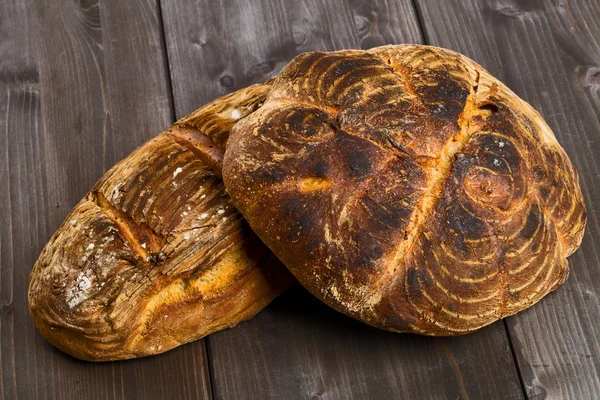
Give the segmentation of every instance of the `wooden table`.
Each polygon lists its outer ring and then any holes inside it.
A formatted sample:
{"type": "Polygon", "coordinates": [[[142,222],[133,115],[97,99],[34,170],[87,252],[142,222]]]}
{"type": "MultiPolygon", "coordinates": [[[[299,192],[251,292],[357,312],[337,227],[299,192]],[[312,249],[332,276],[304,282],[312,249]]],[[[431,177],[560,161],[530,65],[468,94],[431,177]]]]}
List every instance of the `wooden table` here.
{"type": "Polygon", "coordinates": [[[376,0],[104,0],[3,0],[0,4],[0,322],[0,392],[5,399],[171,399],[204,398],[231,399],[600,399],[600,251],[600,138],[600,2],[596,0],[376,0]],[[565,285],[528,310],[465,337],[430,338],[379,331],[334,312],[298,288],[282,296],[251,321],[158,356],[130,361],[97,364],[78,361],[53,348],[40,337],[27,313],[27,277],[41,249],[69,211],[109,167],[175,120],[215,97],[275,75],[292,58],[302,51],[368,47],[402,42],[425,43],[456,49],[479,62],[542,113],[579,171],[588,211],[588,228],[581,249],[570,258],[571,274],[565,285]]]}

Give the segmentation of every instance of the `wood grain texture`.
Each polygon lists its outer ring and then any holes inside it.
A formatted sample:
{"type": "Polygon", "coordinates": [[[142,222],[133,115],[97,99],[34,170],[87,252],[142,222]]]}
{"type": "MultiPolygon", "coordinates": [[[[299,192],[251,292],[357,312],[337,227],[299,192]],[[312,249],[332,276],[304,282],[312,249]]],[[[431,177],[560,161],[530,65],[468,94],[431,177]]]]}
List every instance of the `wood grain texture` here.
{"type": "Polygon", "coordinates": [[[505,351],[508,343],[502,324],[497,323],[467,337],[439,338],[426,337],[409,334],[397,334],[375,329],[337,312],[323,304],[303,289],[298,287],[276,300],[252,320],[241,324],[234,330],[219,332],[209,337],[209,349],[212,365],[214,398],[223,399],[468,399],[520,399],[522,395],[510,351],[505,351]]]}
{"type": "Polygon", "coordinates": [[[392,0],[369,2],[358,0],[301,0],[261,0],[249,2],[241,0],[186,0],[182,1],[162,0],[166,40],[170,64],[175,108],[177,116],[181,117],[218,96],[255,83],[261,83],[273,76],[297,54],[305,51],[350,48],[369,48],[374,46],[397,42],[418,43],[421,38],[413,8],[409,0],[392,0]]]}
{"type": "Polygon", "coordinates": [[[120,363],[98,364],[80,362],[53,348],[40,337],[27,311],[27,281],[30,270],[41,249],[71,209],[108,167],[173,122],[158,4],[153,0],[132,2],[60,1],[34,2],[11,0],[0,5],[2,45],[0,49],[0,150],[0,201],[0,272],[0,397],[8,399],[151,398],[201,398],[210,396],[204,342],[199,342],[157,357],[120,363]]]}
{"type": "Polygon", "coordinates": [[[540,111],[569,155],[579,173],[582,188],[588,211],[588,225],[581,249],[570,258],[571,274],[565,285],[535,306],[507,320],[510,335],[527,396],[532,398],[596,399],[600,390],[600,336],[597,322],[600,318],[600,255],[597,244],[600,239],[600,187],[597,183],[600,172],[598,155],[600,135],[600,33],[600,3],[594,0],[564,1],[539,0],[533,1],[504,0],[500,1],[450,1],[418,0],[429,43],[451,48],[472,57],[540,111]]]}
{"type": "MultiPolygon", "coordinates": [[[[336,313],[312,298],[304,290],[296,290],[268,307],[252,320],[207,338],[214,398],[222,399],[382,398],[462,398],[497,398],[518,399],[523,397],[503,323],[496,323],[474,335],[457,338],[428,339],[412,335],[395,335],[374,329],[336,313]]],[[[180,117],[215,97],[252,83],[264,81],[274,75],[298,53],[311,50],[331,50],[343,48],[367,48],[388,43],[413,43],[422,41],[412,4],[408,1],[254,1],[251,6],[246,2],[231,0],[219,2],[161,0],[176,114],[180,117]]]]}

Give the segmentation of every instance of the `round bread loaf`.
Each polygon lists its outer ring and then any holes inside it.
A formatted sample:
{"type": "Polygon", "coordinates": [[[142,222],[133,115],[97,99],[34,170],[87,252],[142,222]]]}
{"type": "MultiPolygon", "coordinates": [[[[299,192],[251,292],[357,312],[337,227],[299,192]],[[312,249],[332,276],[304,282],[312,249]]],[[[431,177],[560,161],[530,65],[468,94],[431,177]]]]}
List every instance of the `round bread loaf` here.
{"type": "Polygon", "coordinates": [[[536,111],[476,63],[452,51],[427,46],[401,45],[368,50],[301,54],[282,70],[262,107],[234,126],[226,146],[223,167],[224,183],[235,204],[258,235],[309,291],[336,309],[372,325],[394,331],[408,331],[430,335],[455,335],[467,333],[531,306],[566,280],[568,272],[567,258],[581,243],[585,224],[585,209],[575,169],[545,122],[536,111]]]}

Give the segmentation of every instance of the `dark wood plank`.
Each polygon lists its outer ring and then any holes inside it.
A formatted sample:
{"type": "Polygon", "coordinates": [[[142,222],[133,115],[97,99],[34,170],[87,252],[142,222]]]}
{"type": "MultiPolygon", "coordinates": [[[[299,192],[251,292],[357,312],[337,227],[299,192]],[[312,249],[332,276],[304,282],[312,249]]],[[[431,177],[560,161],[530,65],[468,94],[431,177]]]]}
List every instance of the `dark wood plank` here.
{"type": "Polygon", "coordinates": [[[332,310],[298,287],[283,295],[251,321],[245,323],[234,329],[213,334],[209,339],[215,398],[255,399],[302,399],[313,398],[336,399],[520,399],[522,394],[503,325],[499,322],[467,337],[434,338],[408,334],[397,334],[375,329],[332,310]]]}
{"type": "Polygon", "coordinates": [[[367,48],[388,43],[409,42],[413,43],[421,41],[418,25],[410,0],[367,2],[360,0],[304,0],[300,1],[284,0],[261,0],[249,2],[242,0],[187,0],[181,1],[161,0],[163,11],[176,114],[181,117],[216,97],[230,92],[234,89],[265,81],[273,76],[297,54],[305,51],[350,48],[367,48]]]}
{"type": "MultiPolygon", "coordinates": [[[[319,398],[337,399],[396,398],[490,398],[517,399],[523,396],[503,323],[498,323],[468,337],[439,339],[389,333],[369,327],[333,311],[298,288],[283,296],[253,319],[235,328],[214,334],[207,339],[214,396],[219,399],[294,399],[319,398]]],[[[161,0],[162,4],[176,113],[179,117],[217,96],[252,83],[264,81],[278,72],[289,60],[302,51],[369,47],[390,43],[422,41],[411,1],[285,1],[279,0],[246,2],[239,0],[228,0],[219,2],[161,0]]]]}
{"type": "Polygon", "coordinates": [[[157,357],[127,362],[96,364],[78,361],[58,351],[44,341],[35,329],[27,310],[28,275],[41,249],[71,208],[89,189],[105,170],[137,146],[168,126],[173,119],[158,3],[154,0],[124,2],[119,0],[74,2],[63,0],[36,2],[9,0],[0,2],[0,132],[0,263],[0,397],[8,399],[59,399],[104,398],[109,399],[196,398],[211,397],[204,343],[200,342],[157,357]]]}
{"type": "Polygon", "coordinates": [[[521,375],[529,398],[597,399],[600,393],[600,300],[600,254],[598,244],[600,240],[600,186],[597,181],[600,176],[600,43],[600,3],[595,0],[557,1],[544,0],[526,1],[486,1],[480,0],[458,1],[418,0],[430,43],[451,48],[464,53],[480,63],[540,111],[573,161],[579,173],[588,213],[587,231],[581,249],[570,258],[571,274],[565,285],[531,308],[507,320],[521,375]]]}

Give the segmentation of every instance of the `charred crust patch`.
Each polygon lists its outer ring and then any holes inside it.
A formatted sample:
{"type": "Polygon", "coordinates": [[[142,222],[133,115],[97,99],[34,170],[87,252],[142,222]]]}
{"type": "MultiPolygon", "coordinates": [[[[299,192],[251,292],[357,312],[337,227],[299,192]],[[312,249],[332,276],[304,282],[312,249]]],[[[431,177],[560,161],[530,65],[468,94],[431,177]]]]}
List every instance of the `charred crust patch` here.
{"type": "Polygon", "coordinates": [[[358,247],[353,253],[353,257],[351,258],[352,264],[348,267],[368,268],[374,266],[384,253],[384,249],[371,237],[368,237],[368,233],[359,233],[357,237],[358,247]]]}
{"type": "Polygon", "coordinates": [[[402,205],[388,204],[383,205],[366,195],[362,200],[363,204],[364,204],[373,220],[378,222],[388,228],[394,229],[403,227],[406,223],[412,212],[412,209],[402,205]]]}
{"type": "Polygon", "coordinates": [[[285,174],[281,170],[281,169],[275,166],[265,166],[254,171],[249,174],[252,181],[258,184],[275,184],[283,182],[285,179],[285,174]]]}
{"type": "Polygon", "coordinates": [[[475,239],[487,236],[487,231],[485,223],[479,218],[468,212],[459,204],[453,204],[445,211],[445,222],[447,229],[457,235],[475,239]]]}
{"type": "Polygon", "coordinates": [[[287,231],[287,239],[295,241],[303,238],[309,232],[310,232],[315,221],[315,218],[310,209],[307,208],[305,202],[297,198],[290,198],[283,200],[282,207],[282,216],[286,221],[290,221],[288,230],[287,231]]]}
{"type": "Polygon", "coordinates": [[[314,170],[314,175],[319,178],[324,178],[326,177],[329,170],[329,168],[328,164],[324,161],[320,161],[315,165],[314,170]]]}
{"type": "Polygon", "coordinates": [[[369,177],[373,169],[372,161],[370,156],[373,156],[368,151],[369,144],[359,138],[350,135],[342,131],[341,130],[336,139],[340,153],[348,172],[349,176],[356,181],[362,181],[369,177]]]}
{"type": "Polygon", "coordinates": [[[359,150],[355,150],[348,154],[347,160],[348,162],[348,167],[350,172],[350,176],[358,180],[364,180],[371,173],[372,167],[371,163],[367,156],[365,152],[359,150]]]}
{"type": "Polygon", "coordinates": [[[523,227],[519,233],[520,236],[525,239],[531,239],[534,235],[538,228],[541,222],[541,211],[538,205],[534,204],[531,208],[527,216],[526,221],[523,227]]]}
{"type": "Polygon", "coordinates": [[[432,77],[436,85],[424,85],[420,86],[418,91],[423,101],[434,116],[440,119],[451,122],[456,121],[463,110],[470,92],[469,87],[462,85],[447,72],[443,70],[438,70],[432,77]]]}
{"type": "Polygon", "coordinates": [[[303,203],[300,199],[296,198],[290,198],[283,201],[282,211],[286,217],[295,217],[299,215],[303,210],[303,203]]]}
{"type": "Polygon", "coordinates": [[[407,271],[406,280],[406,288],[408,292],[409,297],[414,301],[416,301],[422,298],[422,292],[420,280],[421,273],[416,267],[412,267],[407,271]]]}

